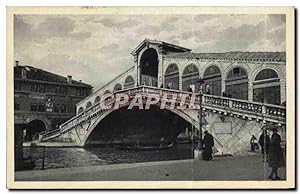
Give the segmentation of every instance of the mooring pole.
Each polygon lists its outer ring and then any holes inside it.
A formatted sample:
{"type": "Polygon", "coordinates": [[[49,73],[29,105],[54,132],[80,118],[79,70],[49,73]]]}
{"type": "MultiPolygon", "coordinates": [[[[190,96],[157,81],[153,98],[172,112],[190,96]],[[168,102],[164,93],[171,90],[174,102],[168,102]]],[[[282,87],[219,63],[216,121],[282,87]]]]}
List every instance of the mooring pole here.
{"type": "Polygon", "coordinates": [[[42,159],[42,170],[44,170],[44,166],[45,156],[45,146],[43,146],[43,150],[42,159]]]}
{"type": "Polygon", "coordinates": [[[199,111],[199,130],[198,145],[198,149],[201,150],[203,149],[202,133],[202,92],[200,88],[200,93],[199,95],[200,99],[199,106],[200,104],[199,111]]]}
{"type": "Polygon", "coordinates": [[[199,83],[199,114],[199,130],[198,141],[196,149],[194,151],[194,159],[202,160],[203,145],[202,136],[202,95],[203,97],[202,90],[202,85],[204,82],[204,80],[200,78],[197,82],[199,83]]]}

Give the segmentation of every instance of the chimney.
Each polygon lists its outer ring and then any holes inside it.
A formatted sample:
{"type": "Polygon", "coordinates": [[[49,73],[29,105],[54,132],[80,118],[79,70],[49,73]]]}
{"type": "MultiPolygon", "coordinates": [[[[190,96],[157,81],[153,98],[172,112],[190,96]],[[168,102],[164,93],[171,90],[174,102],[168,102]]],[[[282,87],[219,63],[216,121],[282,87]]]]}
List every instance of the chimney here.
{"type": "Polygon", "coordinates": [[[27,77],[27,71],[24,66],[23,68],[22,66],[21,73],[21,77],[24,79],[28,78],[27,77]]]}
{"type": "Polygon", "coordinates": [[[19,61],[16,60],[15,63],[15,67],[18,67],[19,65],[19,61]]]}
{"type": "Polygon", "coordinates": [[[69,75],[67,77],[67,83],[71,84],[72,82],[72,77],[73,76],[69,75]]]}

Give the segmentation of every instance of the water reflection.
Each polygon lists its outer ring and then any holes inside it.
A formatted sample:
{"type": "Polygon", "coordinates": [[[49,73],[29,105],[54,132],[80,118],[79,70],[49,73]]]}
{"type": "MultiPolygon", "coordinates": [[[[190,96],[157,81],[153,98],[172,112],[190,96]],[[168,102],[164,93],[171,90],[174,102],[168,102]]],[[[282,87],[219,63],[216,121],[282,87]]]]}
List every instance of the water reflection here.
{"type": "MultiPolygon", "coordinates": [[[[117,148],[111,147],[98,147],[76,148],[46,148],[45,155],[45,169],[54,168],[61,168],[81,166],[102,165],[116,164],[123,163],[128,163],[147,162],[156,161],[175,160],[188,159],[192,158],[192,152],[191,145],[187,144],[176,144],[172,148],[164,150],[148,151],[121,150],[117,148]]],[[[42,165],[42,156],[43,148],[37,147],[32,148],[24,148],[24,157],[31,155],[35,161],[36,165],[35,169],[41,169],[42,165]]]]}

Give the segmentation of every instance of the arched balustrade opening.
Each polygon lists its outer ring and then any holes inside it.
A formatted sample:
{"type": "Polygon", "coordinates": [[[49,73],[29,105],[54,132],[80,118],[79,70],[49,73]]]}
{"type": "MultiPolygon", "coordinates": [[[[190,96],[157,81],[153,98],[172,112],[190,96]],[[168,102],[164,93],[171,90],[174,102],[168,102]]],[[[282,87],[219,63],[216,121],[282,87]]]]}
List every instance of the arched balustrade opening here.
{"type": "Polygon", "coordinates": [[[175,64],[170,64],[167,68],[165,74],[165,82],[164,87],[167,88],[172,89],[179,90],[179,73],[178,66],[175,64]]]}
{"type": "Polygon", "coordinates": [[[280,105],[281,101],[280,96],[280,79],[278,75],[274,70],[270,69],[266,69],[262,70],[257,74],[253,83],[253,101],[260,102],[262,102],[270,104],[275,104],[280,105]]]}
{"type": "Polygon", "coordinates": [[[248,75],[246,71],[243,68],[239,67],[234,67],[234,68],[230,70],[225,81],[225,93],[230,97],[238,99],[248,100],[248,75]]]}
{"type": "Polygon", "coordinates": [[[184,70],[182,76],[182,90],[184,91],[188,91],[199,92],[199,88],[200,86],[197,81],[199,80],[199,73],[198,68],[193,64],[189,64],[184,70]]]}
{"type": "Polygon", "coordinates": [[[205,70],[203,78],[204,82],[204,91],[202,91],[206,94],[209,94],[214,95],[221,96],[221,78],[221,74],[220,70],[217,66],[213,65],[212,65],[205,70]]]}

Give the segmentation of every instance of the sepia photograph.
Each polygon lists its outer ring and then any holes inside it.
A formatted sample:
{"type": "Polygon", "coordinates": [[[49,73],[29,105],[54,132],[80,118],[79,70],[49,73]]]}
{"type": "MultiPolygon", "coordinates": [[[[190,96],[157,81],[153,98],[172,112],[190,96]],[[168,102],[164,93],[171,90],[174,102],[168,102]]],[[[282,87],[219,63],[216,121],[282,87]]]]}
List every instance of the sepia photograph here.
{"type": "Polygon", "coordinates": [[[7,80],[7,180],[9,188],[84,188],[187,188],[191,189],[242,188],[274,189],[295,187],[295,100],[294,7],[118,7],[7,7],[7,80]]]}

